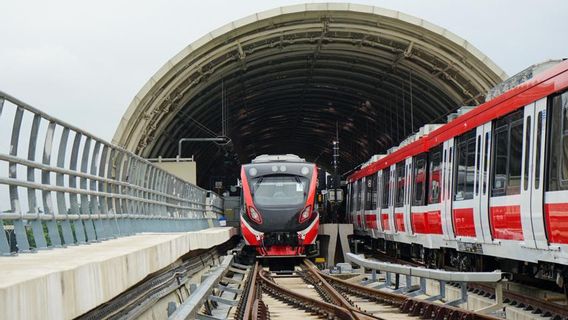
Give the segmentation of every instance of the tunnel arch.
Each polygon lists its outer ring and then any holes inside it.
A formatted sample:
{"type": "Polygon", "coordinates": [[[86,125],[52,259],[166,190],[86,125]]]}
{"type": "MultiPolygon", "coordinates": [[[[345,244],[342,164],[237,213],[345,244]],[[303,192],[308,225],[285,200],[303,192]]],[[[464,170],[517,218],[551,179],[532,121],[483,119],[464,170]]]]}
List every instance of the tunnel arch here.
{"type": "Polygon", "coordinates": [[[445,115],[464,105],[476,105],[483,102],[487,91],[507,76],[497,65],[468,42],[445,29],[418,18],[399,12],[371,6],[335,3],[288,6],[258,13],[230,23],[206,35],[185,48],[163,66],[144,86],[129,105],[112,141],[144,157],[176,157],[178,139],[186,137],[212,137],[221,133],[221,108],[223,97],[227,107],[229,128],[227,135],[233,140],[229,148],[210,144],[191,144],[183,152],[195,156],[198,163],[198,182],[207,187],[206,177],[213,175],[231,157],[243,163],[262,153],[295,153],[326,167],[331,161],[331,141],[338,127],[341,144],[341,169],[345,171],[396,144],[426,123],[443,121],[445,115]]]}

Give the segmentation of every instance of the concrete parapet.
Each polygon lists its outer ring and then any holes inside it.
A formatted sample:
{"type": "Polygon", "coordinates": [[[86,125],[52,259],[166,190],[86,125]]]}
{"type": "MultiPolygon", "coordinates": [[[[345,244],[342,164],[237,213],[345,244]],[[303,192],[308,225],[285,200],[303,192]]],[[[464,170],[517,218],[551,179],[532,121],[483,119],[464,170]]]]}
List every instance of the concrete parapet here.
{"type": "Polygon", "coordinates": [[[318,234],[319,234],[321,255],[326,258],[326,262],[329,267],[335,265],[336,263],[345,261],[346,254],[350,252],[348,240],[348,236],[353,234],[353,224],[320,224],[318,234]],[[343,256],[336,256],[336,251],[342,255],[343,256]]]}
{"type": "Polygon", "coordinates": [[[151,274],[171,264],[187,253],[193,250],[210,248],[228,241],[236,232],[235,228],[226,227],[183,233],[147,233],[86,245],[42,251],[34,254],[27,254],[14,257],[0,257],[0,319],[70,319],[78,316],[113,298],[151,274]]]}

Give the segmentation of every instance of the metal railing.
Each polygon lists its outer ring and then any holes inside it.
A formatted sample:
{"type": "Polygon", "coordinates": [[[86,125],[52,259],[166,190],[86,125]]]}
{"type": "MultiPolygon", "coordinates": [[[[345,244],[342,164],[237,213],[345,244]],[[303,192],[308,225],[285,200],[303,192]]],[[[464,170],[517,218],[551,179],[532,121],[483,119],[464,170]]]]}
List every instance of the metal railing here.
{"type": "Polygon", "coordinates": [[[81,129],[52,117],[7,94],[0,91],[0,227],[0,255],[6,255],[48,248],[87,243],[142,232],[164,232],[196,230],[206,228],[209,224],[205,215],[206,191],[196,186],[179,179],[138,156],[88,133],[81,129]]]}
{"type": "Polygon", "coordinates": [[[213,218],[217,219],[219,214],[223,214],[224,210],[224,198],[220,196],[216,193],[212,191],[207,191],[206,206],[206,216],[209,218],[213,218]]]}

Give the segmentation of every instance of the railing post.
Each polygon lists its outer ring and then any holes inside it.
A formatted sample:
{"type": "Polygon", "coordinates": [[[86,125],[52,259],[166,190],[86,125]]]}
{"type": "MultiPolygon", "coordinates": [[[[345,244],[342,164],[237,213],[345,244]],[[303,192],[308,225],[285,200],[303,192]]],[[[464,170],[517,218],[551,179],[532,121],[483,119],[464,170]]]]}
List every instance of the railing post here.
{"type": "Polygon", "coordinates": [[[129,151],[108,143],[74,126],[54,118],[0,91],[0,116],[9,107],[15,119],[7,119],[12,124],[10,136],[0,138],[11,143],[8,153],[0,153],[0,164],[7,165],[8,170],[0,173],[0,183],[8,186],[9,208],[0,207],[0,254],[10,254],[14,249],[20,252],[30,251],[30,244],[37,249],[93,242],[143,231],[182,232],[207,228],[209,222],[222,208],[219,204],[223,199],[212,193],[211,214],[206,213],[206,191],[179,179],[129,151]],[[31,126],[27,143],[27,157],[19,153],[24,145],[21,130],[26,115],[31,115],[31,126]],[[9,237],[5,231],[9,228],[13,235],[9,237]],[[27,174],[18,174],[23,167],[27,174]],[[27,192],[27,197],[22,198],[22,192],[27,192]],[[43,142],[38,149],[38,141],[43,142]],[[41,193],[41,203],[37,197],[41,193]],[[31,234],[27,230],[31,224],[31,234]]]}

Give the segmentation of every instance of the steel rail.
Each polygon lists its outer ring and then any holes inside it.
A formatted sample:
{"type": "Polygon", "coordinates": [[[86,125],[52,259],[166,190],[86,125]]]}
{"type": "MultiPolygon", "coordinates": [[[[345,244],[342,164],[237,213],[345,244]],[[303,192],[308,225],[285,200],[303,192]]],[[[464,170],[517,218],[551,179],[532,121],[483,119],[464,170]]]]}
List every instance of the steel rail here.
{"type": "Polygon", "coordinates": [[[247,293],[246,300],[242,314],[244,318],[242,319],[251,319],[253,315],[252,314],[254,307],[255,302],[257,299],[257,278],[262,268],[259,266],[259,262],[257,261],[252,271],[249,281],[247,293]]]}
{"type": "Polygon", "coordinates": [[[439,316],[444,315],[452,316],[456,319],[481,320],[497,320],[498,318],[455,307],[427,301],[398,294],[377,290],[352,283],[330,276],[318,271],[322,278],[331,283],[332,286],[359,296],[377,301],[383,303],[387,303],[399,307],[401,311],[413,315],[418,315],[423,319],[440,319],[439,316]]]}
{"type": "Polygon", "coordinates": [[[382,319],[377,317],[367,314],[358,309],[339,292],[325,279],[322,276],[322,275],[315,265],[309,260],[305,258],[304,263],[306,270],[318,280],[318,284],[327,292],[332,299],[334,303],[344,308],[349,311],[354,319],[382,319]]]}
{"type": "Polygon", "coordinates": [[[344,307],[311,298],[280,286],[266,276],[266,272],[260,271],[258,275],[263,290],[273,295],[278,298],[305,309],[330,316],[334,315],[341,319],[347,319],[356,320],[360,318],[354,317],[350,310],[344,308],[344,307]]]}
{"type": "MultiPolygon", "coordinates": [[[[531,297],[514,292],[508,289],[503,289],[503,300],[510,300],[509,304],[516,302],[519,305],[523,305],[527,308],[531,308],[535,311],[540,310],[544,314],[549,313],[554,320],[556,316],[561,319],[568,319],[568,307],[554,303],[531,297]]],[[[476,290],[494,295],[495,291],[493,287],[489,285],[478,283],[468,283],[468,289],[475,291],[476,290]]],[[[517,306],[519,308],[523,307],[517,306]]]]}

